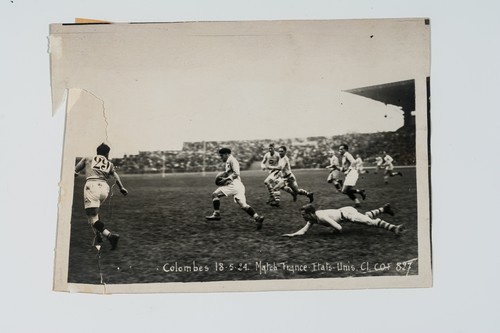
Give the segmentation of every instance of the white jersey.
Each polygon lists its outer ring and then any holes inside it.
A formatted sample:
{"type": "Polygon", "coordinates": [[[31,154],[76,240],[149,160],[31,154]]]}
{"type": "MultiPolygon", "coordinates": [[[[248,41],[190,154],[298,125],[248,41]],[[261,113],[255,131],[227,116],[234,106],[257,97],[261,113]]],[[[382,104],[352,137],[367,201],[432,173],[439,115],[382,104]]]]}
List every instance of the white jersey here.
{"type": "Polygon", "coordinates": [[[233,175],[233,180],[240,179],[240,166],[238,161],[231,155],[229,155],[225,165],[225,171],[229,177],[230,176],[233,175]]]}
{"type": "Polygon", "coordinates": [[[386,154],[384,157],[384,162],[385,170],[388,171],[392,171],[394,167],[393,164],[394,160],[393,159],[390,155],[386,154]]]}
{"type": "Polygon", "coordinates": [[[338,167],[340,166],[338,157],[335,155],[334,155],[329,159],[330,165],[329,163],[329,167],[338,167]]]}
{"type": "Polygon", "coordinates": [[[343,215],[342,215],[340,210],[338,209],[328,209],[326,210],[317,210],[315,213],[318,219],[318,221],[317,222],[321,224],[325,224],[324,220],[331,219],[338,223],[342,221],[343,221],[343,215]]]}
{"type": "Polygon", "coordinates": [[[285,155],[282,159],[281,157],[278,163],[278,167],[280,168],[280,176],[283,178],[287,178],[291,176],[292,174],[290,163],[290,162],[287,156],[285,155]]]}
{"type": "Polygon", "coordinates": [[[277,152],[273,152],[275,153],[271,155],[271,152],[267,152],[264,156],[262,161],[261,164],[261,168],[266,168],[278,165],[279,160],[280,158],[278,153],[277,152]]]}
{"type": "Polygon", "coordinates": [[[79,162],[75,168],[75,172],[79,172],[84,169],[88,180],[102,180],[106,181],[109,177],[109,176],[114,174],[115,169],[113,164],[104,156],[100,155],[97,155],[91,158],[90,157],[84,158],[79,162]]]}
{"type": "Polygon", "coordinates": [[[350,153],[346,151],[343,155],[342,158],[342,168],[345,173],[347,173],[352,170],[355,170],[356,164],[354,157],[350,153]]]}
{"type": "Polygon", "coordinates": [[[393,159],[390,155],[389,156],[388,154],[384,156],[384,162],[386,165],[390,165],[392,164],[394,160],[393,159]]]}

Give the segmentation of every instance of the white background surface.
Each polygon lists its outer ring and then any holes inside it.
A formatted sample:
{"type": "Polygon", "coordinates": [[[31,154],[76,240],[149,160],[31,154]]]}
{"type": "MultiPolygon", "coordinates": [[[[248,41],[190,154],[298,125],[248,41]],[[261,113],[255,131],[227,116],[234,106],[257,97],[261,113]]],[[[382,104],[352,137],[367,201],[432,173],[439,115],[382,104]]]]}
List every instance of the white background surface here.
{"type": "Polygon", "coordinates": [[[1,43],[0,82],[0,141],[2,152],[0,167],[0,202],[1,208],[0,257],[1,263],[0,332],[106,332],[161,331],[183,332],[202,331],[226,331],[247,332],[262,331],[301,332],[317,330],[351,332],[499,332],[500,289],[497,282],[500,273],[498,199],[499,184],[496,167],[499,163],[497,127],[499,123],[497,97],[500,90],[499,3],[494,1],[457,2],[453,1],[274,1],[131,1],[39,1],[3,0],[0,4],[1,43]],[[51,116],[49,56],[46,50],[49,23],[73,22],[76,16],[118,22],[140,21],[155,22],[205,20],[258,20],[429,17],[431,21],[432,59],[431,72],[432,104],[432,177],[434,288],[426,289],[198,294],[117,295],[105,296],[52,292],[53,264],[64,115],[51,116]]]}

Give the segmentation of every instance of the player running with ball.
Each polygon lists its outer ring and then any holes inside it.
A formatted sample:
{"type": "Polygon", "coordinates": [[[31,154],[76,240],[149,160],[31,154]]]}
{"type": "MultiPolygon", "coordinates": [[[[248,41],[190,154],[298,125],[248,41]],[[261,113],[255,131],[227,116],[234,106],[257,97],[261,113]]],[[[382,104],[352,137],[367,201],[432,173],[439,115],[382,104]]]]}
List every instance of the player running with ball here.
{"type": "Polygon", "coordinates": [[[235,203],[239,205],[241,209],[245,211],[249,215],[254,218],[257,225],[257,230],[261,230],[264,219],[264,217],[257,214],[251,206],[247,204],[245,194],[245,187],[240,178],[240,166],[238,161],[231,154],[231,150],[228,148],[223,148],[219,150],[219,154],[223,162],[225,162],[225,177],[219,180],[216,180],[218,187],[212,194],[212,202],[214,210],[213,214],[209,216],[206,216],[206,220],[215,221],[221,220],[220,209],[220,198],[226,196],[233,195],[235,203]]]}

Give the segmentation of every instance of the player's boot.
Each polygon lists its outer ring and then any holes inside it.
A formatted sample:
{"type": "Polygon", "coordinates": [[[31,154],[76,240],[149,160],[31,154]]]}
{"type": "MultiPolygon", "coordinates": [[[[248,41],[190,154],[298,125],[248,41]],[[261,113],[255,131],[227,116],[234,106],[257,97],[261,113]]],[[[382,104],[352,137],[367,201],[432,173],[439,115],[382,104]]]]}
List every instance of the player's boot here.
{"type": "Polygon", "coordinates": [[[258,216],[255,221],[256,221],[256,230],[261,230],[263,225],[264,220],[264,216],[258,216]]]}
{"type": "Polygon", "coordinates": [[[398,172],[396,173],[400,176],[402,176],[404,175],[400,172],[398,172]]]}
{"type": "Polygon", "coordinates": [[[397,235],[401,235],[405,230],[404,225],[400,224],[402,225],[397,225],[395,229],[394,228],[394,233],[397,235]]]}
{"type": "Polygon", "coordinates": [[[364,189],[360,190],[359,192],[363,200],[367,199],[366,198],[366,193],[364,189]]]}
{"type": "Polygon", "coordinates": [[[110,234],[108,237],[108,239],[111,245],[111,250],[115,250],[117,247],[120,236],[117,234],[110,234]]]}
{"type": "Polygon", "coordinates": [[[383,212],[392,216],[394,216],[394,211],[392,209],[391,205],[388,203],[383,206],[383,212]]]}
{"type": "Polygon", "coordinates": [[[270,206],[275,207],[279,207],[280,205],[280,201],[273,200],[270,204],[270,206]]]}
{"type": "Polygon", "coordinates": [[[213,212],[213,214],[209,216],[204,217],[208,220],[214,221],[218,221],[222,219],[221,218],[220,213],[213,212]]]}
{"type": "Polygon", "coordinates": [[[297,200],[297,195],[294,191],[294,193],[291,193],[293,200],[293,202],[296,202],[297,200]]]}
{"type": "Polygon", "coordinates": [[[314,194],[313,192],[309,192],[306,196],[309,198],[311,204],[314,200],[314,194]]]}

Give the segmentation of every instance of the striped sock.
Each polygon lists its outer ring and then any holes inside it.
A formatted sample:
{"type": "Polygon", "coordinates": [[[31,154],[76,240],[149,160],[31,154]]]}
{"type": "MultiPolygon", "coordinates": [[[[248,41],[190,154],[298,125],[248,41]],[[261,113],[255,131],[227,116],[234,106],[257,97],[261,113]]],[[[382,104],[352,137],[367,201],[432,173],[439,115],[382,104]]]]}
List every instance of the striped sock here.
{"type": "Polygon", "coordinates": [[[383,208],[377,208],[379,209],[375,209],[367,212],[364,214],[371,218],[373,219],[380,214],[383,213],[383,208]]]}
{"type": "Polygon", "coordinates": [[[387,222],[383,221],[384,220],[379,220],[376,225],[377,227],[387,229],[385,230],[394,231],[396,228],[396,226],[387,222]]]}

